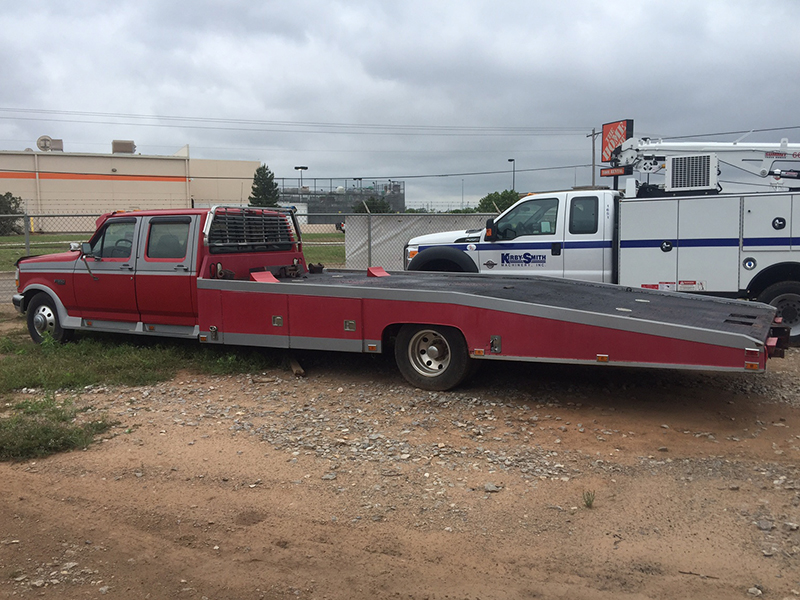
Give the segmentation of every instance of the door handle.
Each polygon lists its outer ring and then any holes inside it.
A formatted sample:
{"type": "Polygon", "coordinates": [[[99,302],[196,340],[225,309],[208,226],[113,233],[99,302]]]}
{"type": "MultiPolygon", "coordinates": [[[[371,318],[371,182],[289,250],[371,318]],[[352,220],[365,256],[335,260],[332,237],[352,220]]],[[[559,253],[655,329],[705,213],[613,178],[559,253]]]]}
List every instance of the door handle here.
{"type": "Polygon", "coordinates": [[[560,256],[562,251],[562,244],[559,242],[554,242],[551,246],[551,254],[554,256],[560,256]]]}
{"type": "Polygon", "coordinates": [[[188,271],[189,269],[185,265],[181,264],[178,265],[173,268],[177,271],[178,270],[188,271]]]}
{"type": "Polygon", "coordinates": [[[120,266],[121,271],[122,270],[128,270],[132,271],[133,270],[133,266],[128,263],[125,263],[120,266]]]}

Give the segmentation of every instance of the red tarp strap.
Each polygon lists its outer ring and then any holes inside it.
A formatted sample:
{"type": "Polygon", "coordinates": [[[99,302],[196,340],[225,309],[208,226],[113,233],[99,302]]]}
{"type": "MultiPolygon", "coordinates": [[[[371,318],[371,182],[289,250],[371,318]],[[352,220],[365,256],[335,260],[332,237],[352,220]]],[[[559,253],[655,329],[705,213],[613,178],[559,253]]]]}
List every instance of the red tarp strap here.
{"type": "Polygon", "coordinates": [[[262,271],[250,273],[250,278],[254,281],[260,282],[279,283],[278,279],[269,271],[262,271]]]}

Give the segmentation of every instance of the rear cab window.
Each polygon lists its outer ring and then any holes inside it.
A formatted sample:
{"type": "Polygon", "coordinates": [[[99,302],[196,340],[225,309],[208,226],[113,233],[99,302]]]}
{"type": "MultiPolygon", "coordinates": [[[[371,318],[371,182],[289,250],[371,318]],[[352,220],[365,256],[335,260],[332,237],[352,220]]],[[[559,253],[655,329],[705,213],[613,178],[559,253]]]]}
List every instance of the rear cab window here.
{"type": "Polygon", "coordinates": [[[570,200],[570,207],[569,234],[593,234],[598,232],[598,215],[599,201],[596,196],[588,196],[586,197],[575,197],[570,200]]]}
{"type": "Polygon", "coordinates": [[[162,217],[150,219],[145,255],[148,260],[163,260],[172,261],[185,259],[190,235],[191,218],[187,217],[162,217]]]}

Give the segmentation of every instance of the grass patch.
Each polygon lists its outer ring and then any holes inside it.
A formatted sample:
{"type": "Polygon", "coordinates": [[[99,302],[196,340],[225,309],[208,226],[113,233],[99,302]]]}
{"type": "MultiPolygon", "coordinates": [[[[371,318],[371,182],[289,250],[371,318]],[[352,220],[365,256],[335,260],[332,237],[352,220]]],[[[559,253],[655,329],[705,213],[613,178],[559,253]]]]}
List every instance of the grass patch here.
{"type": "Polygon", "coordinates": [[[0,338],[0,393],[7,393],[24,388],[34,388],[46,390],[76,389],[91,385],[149,385],[173,378],[180,369],[188,369],[207,374],[219,375],[258,372],[280,365],[281,355],[279,351],[227,346],[203,346],[194,341],[151,339],[109,334],[78,334],[75,342],[66,344],[50,343],[47,339],[42,345],[36,345],[23,335],[11,334],[0,338]]]}
{"type": "Polygon", "coordinates": [[[80,410],[69,402],[58,403],[52,396],[42,399],[19,402],[12,407],[12,416],[0,418],[0,461],[22,460],[47,456],[59,452],[83,448],[91,444],[95,436],[109,430],[115,424],[104,419],[79,421],[76,418],[80,410]]]}
{"type": "Polygon", "coordinates": [[[346,261],[344,245],[314,245],[304,241],[303,247],[303,251],[308,264],[321,262],[323,265],[332,267],[344,265],[346,261]]]}
{"type": "MultiPolygon", "coordinates": [[[[91,234],[87,233],[69,233],[67,234],[32,234],[29,239],[30,255],[38,255],[64,252],[69,250],[69,241],[87,241],[91,234]]],[[[13,236],[0,236],[0,271],[13,271],[16,260],[26,255],[25,246],[25,240],[23,234],[13,236]]]]}
{"type": "Polygon", "coordinates": [[[339,232],[334,232],[330,233],[313,233],[303,234],[303,249],[307,263],[321,263],[326,266],[337,267],[342,267],[345,263],[345,235],[339,232]]]}
{"type": "Polygon", "coordinates": [[[589,509],[593,508],[595,497],[595,490],[588,490],[583,492],[583,502],[585,507],[589,509]]]}
{"type": "Polygon", "coordinates": [[[0,411],[0,460],[24,460],[89,446],[97,434],[105,432],[115,424],[104,419],[81,419],[81,410],[68,401],[59,403],[53,397],[54,390],[79,389],[89,385],[149,385],[173,378],[179,370],[187,369],[194,372],[217,375],[259,372],[280,365],[284,355],[281,351],[239,347],[199,345],[196,341],[155,339],[119,335],[79,333],[74,343],[60,344],[49,338],[40,345],[34,344],[26,334],[25,324],[0,338],[0,396],[25,388],[34,388],[49,393],[44,399],[26,400],[15,404],[4,414],[0,411]]]}

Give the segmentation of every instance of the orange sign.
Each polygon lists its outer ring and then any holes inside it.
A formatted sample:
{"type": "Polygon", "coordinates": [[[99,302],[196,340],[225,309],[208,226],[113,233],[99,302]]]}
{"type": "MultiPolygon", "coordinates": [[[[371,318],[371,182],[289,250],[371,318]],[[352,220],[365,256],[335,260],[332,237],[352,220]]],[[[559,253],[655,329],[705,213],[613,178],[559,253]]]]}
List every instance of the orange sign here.
{"type": "Polygon", "coordinates": [[[602,141],[601,162],[610,162],[613,150],[622,145],[622,143],[633,136],[633,120],[623,120],[615,122],[609,123],[602,125],[602,141]]]}
{"type": "Polygon", "coordinates": [[[632,173],[628,170],[632,168],[623,166],[619,167],[605,168],[600,170],[601,177],[616,176],[628,175],[632,173]]]}

